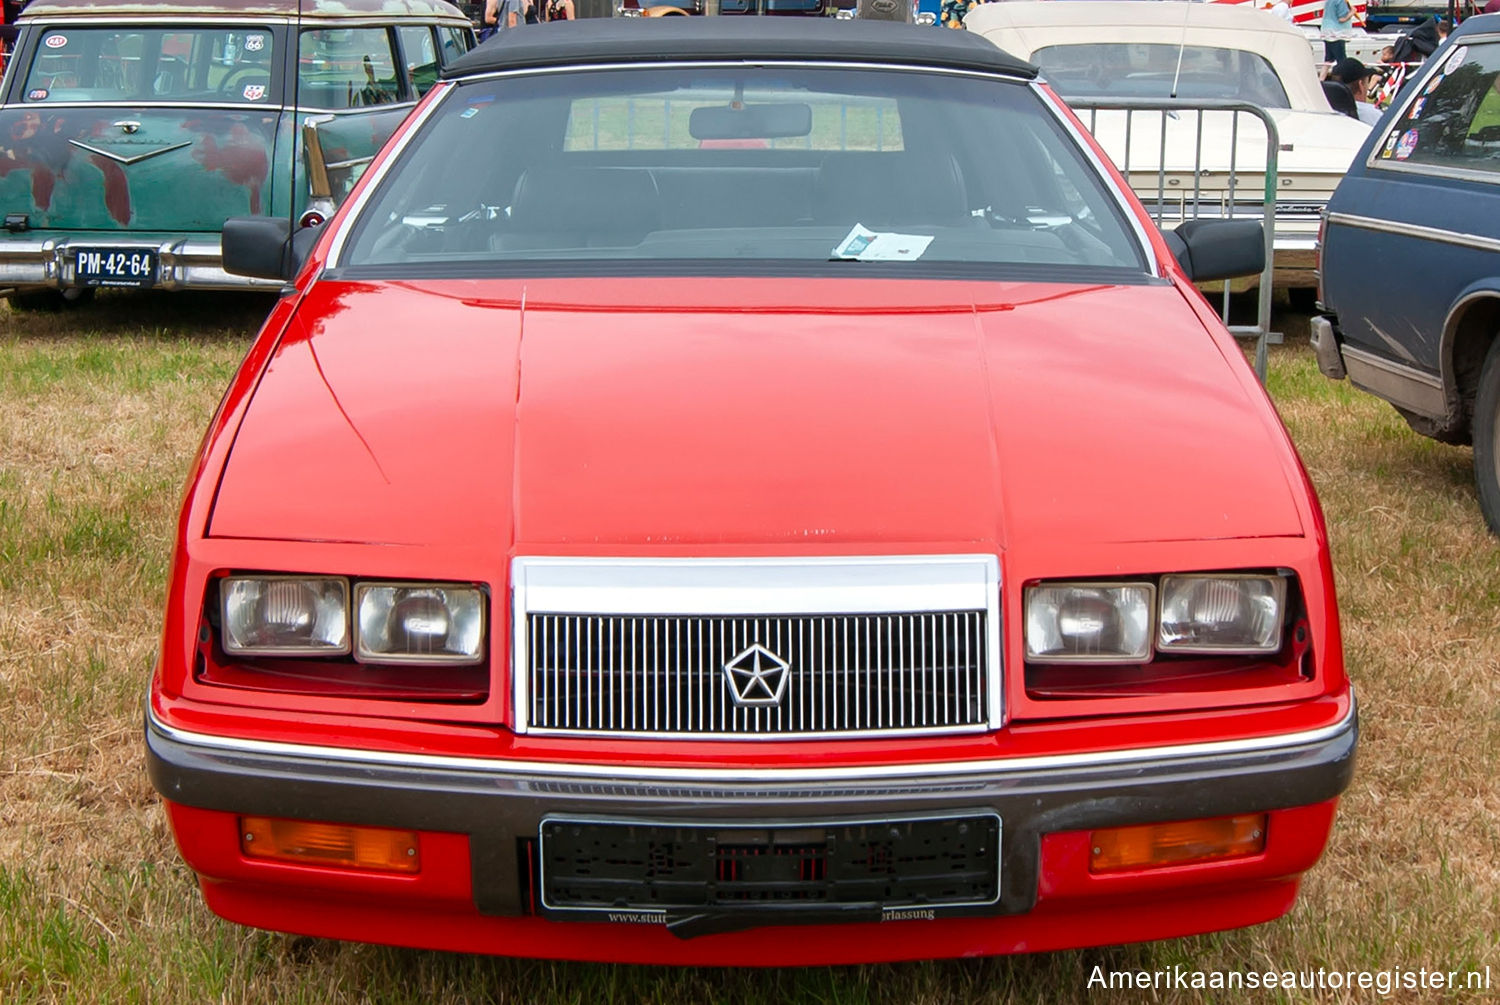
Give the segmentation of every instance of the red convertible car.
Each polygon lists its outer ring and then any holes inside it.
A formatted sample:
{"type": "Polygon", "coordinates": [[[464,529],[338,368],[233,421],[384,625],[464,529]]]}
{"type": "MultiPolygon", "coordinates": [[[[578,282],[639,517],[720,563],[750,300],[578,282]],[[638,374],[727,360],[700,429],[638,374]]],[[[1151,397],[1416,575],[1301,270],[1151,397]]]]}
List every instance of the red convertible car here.
{"type": "Polygon", "coordinates": [[[325,226],[291,233],[287,221],[243,217],[225,226],[227,267],[288,283],[211,423],[186,490],[145,730],[151,776],[210,908],[240,924],[342,939],[521,956],[687,964],[790,965],[992,954],[1152,939],[1263,922],[1285,913],[1326,843],[1356,748],[1355,702],[1345,675],[1324,522],[1299,458],[1240,350],[1189,281],[1261,268],[1259,224],[1215,221],[1161,235],[1076,120],[1026,65],[972,35],[879,23],[711,18],[577,22],[507,34],[453,64],[325,226]]]}

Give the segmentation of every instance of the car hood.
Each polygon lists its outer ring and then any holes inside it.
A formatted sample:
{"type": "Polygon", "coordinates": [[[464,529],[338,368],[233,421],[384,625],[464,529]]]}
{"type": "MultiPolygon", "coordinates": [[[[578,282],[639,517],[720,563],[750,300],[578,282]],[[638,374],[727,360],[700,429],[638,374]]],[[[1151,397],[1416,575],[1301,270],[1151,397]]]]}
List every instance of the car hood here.
{"type": "Polygon", "coordinates": [[[1303,528],[1288,479],[1296,463],[1265,397],[1209,336],[1180,291],[1166,285],[1108,286],[847,280],[490,281],[383,284],[318,283],[265,369],[236,434],[210,519],[212,536],[493,548],[530,552],[976,549],[995,549],[1017,535],[1065,535],[1076,541],[1146,541],[1300,534],[1303,528]]]}

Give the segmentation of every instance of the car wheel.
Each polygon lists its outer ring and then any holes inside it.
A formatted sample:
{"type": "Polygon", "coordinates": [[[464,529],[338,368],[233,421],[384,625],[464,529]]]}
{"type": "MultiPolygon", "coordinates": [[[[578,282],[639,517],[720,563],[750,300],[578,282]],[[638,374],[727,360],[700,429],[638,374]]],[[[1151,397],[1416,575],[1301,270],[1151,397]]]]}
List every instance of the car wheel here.
{"type": "Polygon", "coordinates": [[[90,302],[94,295],[94,290],[85,288],[74,288],[63,290],[41,288],[14,291],[7,295],[12,310],[32,312],[57,312],[73,306],[81,305],[90,302]]]}
{"type": "Polygon", "coordinates": [[[1490,345],[1482,370],[1474,408],[1473,431],[1475,475],[1481,510],[1492,532],[1500,535],[1500,455],[1497,451],[1497,443],[1500,439],[1500,337],[1490,345]]]}

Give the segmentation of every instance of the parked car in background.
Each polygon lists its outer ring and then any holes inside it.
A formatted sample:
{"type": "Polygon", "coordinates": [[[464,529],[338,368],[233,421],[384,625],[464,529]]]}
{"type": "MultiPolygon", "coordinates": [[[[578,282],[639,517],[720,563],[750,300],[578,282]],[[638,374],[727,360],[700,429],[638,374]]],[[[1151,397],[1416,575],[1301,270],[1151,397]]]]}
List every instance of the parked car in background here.
{"type": "Polygon", "coordinates": [[[1401,104],[1364,146],[1330,203],[1321,254],[1321,302],[1329,313],[1313,320],[1313,342],[1322,373],[1334,379],[1348,378],[1356,385],[1391,402],[1415,431],[1448,443],[1473,443],[1479,507],[1492,530],[1500,534],[1500,338],[1500,114],[1500,15],[1483,15],[1463,22],[1403,93],[1401,104]]]}
{"type": "Polygon", "coordinates": [[[846,963],[1040,950],[1157,938],[1266,921],[1285,912],[1324,846],[1351,769],[1356,732],[1322,516],[1291,442],[1241,352],[1190,280],[1260,269],[1265,247],[1257,222],[1201,221],[1164,237],[1035,69],[970,33],[858,21],[687,18],[578,21],[503,34],[453,65],[321,232],[258,216],[225,226],[228,264],[292,285],[258,335],[204,441],[184,501],[146,730],[149,771],[210,908],[240,923],[336,938],[534,957],[738,966],[846,963]]]}
{"type": "MultiPolygon", "coordinates": [[[[1300,25],[1316,25],[1321,19],[1324,5],[1323,0],[1287,0],[1289,14],[1293,22],[1300,25]]],[[[1237,6],[1253,9],[1269,9],[1271,5],[1267,0],[1210,0],[1212,2],[1237,6]]],[[[1362,24],[1365,20],[1367,9],[1367,0],[1351,0],[1356,22],[1362,24]]],[[[1371,1],[1368,7],[1373,8],[1375,2],[1371,1]]]]}
{"type": "Polygon", "coordinates": [[[396,6],[376,0],[263,0],[140,3],[84,0],[33,0],[19,20],[20,34],[0,106],[0,284],[16,307],[54,307],[104,286],[180,289],[234,289],[268,285],[228,274],[221,266],[219,230],[227,217],[249,213],[296,217],[307,207],[309,174],[300,159],[301,127],[312,117],[328,118],[341,143],[340,161],[368,159],[436,78],[438,67],[470,49],[474,32],[458,9],[438,0],[411,0],[396,6]]]}
{"type": "MultiPolygon", "coordinates": [[[[841,9],[852,10],[855,0],[845,0],[841,4],[835,0],[720,0],[719,14],[724,15],[827,16],[841,9]]],[[[705,0],[618,0],[615,10],[617,16],[654,18],[705,14],[705,0]]]]}
{"type": "MultiPolygon", "coordinates": [[[[1265,108],[1280,136],[1275,185],[1275,285],[1304,289],[1311,304],[1316,236],[1321,212],[1370,127],[1331,110],[1323,94],[1306,41],[1300,31],[1271,14],[1239,6],[1173,2],[1141,3],[1082,0],[1068,3],[1012,2],[984,4],[969,13],[966,25],[1007,51],[1038,64],[1047,82],[1065,99],[1235,99],[1265,108]]],[[[1188,216],[1262,215],[1267,144],[1265,125],[1252,116],[1207,112],[1200,137],[1198,117],[1101,111],[1085,118],[1118,165],[1130,152],[1129,181],[1148,208],[1154,208],[1163,189],[1162,219],[1167,225],[1188,216]],[[1236,187],[1231,201],[1231,167],[1236,187]]]]}

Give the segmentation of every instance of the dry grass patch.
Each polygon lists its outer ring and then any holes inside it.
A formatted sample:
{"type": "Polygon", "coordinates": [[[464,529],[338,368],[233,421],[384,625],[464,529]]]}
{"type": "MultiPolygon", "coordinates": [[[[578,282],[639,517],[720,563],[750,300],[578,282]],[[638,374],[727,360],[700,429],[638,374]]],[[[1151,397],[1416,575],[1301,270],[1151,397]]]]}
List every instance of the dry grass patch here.
{"type": "MultiPolygon", "coordinates": [[[[1301,329],[1273,353],[1270,387],[1324,500],[1341,591],[1347,662],[1361,701],[1363,734],[1358,771],[1324,861],[1312,872],[1292,916],[1256,929],[1135,946],[990,960],[757,972],[556,964],[384,949],[250,931],[209,916],[176,854],[141,763],[140,701],[156,648],[163,589],[182,479],[193,449],[267,302],[119,297],[72,314],[43,318],[0,314],[0,1001],[351,1001],[935,1003],[1136,1000],[1134,995],[1089,993],[1092,969],[1492,968],[1500,985],[1499,787],[1493,773],[1500,742],[1500,543],[1486,533],[1475,504],[1469,452],[1417,438],[1384,403],[1317,375],[1301,329]]],[[[1294,993],[1284,1000],[1364,1001],[1376,995],[1294,993]]],[[[1152,997],[1167,1002],[1215,999],[1163,989],[1152,997]]]]}

